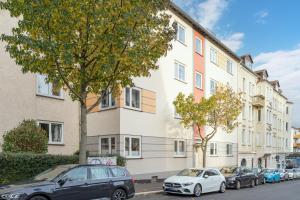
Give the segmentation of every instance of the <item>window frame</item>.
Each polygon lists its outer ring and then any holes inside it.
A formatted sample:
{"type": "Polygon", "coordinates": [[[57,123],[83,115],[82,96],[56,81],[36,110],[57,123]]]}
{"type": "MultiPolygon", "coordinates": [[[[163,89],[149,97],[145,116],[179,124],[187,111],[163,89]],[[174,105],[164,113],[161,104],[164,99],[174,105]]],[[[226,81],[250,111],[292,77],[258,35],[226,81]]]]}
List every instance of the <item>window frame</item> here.
{"type": "Polygon", "coordinates": [[[173,151],[174,157],[186,157],[186,141],[183,139],[175,139],[174,142],[174,147],[173,151]],[[181,155],[180,153],[181,153],[179,149],[180,149],[179,146],[180,142],[183,142],[184,148],[184,150],[181,155]],[[177,151],[175,151],[175,144],[177,144],[177,151]]]}
{"type": "Polygon", "coordinates": [[[176,61],[174,63],[174,76],[175,80],[185,83],[186,83],[186,77],[187,79],[186,74],[186,65],[180,62],[176,61]],[[184,80],[180,79],[180,67],[183,67],[184,71],[184,80]]]}
{"type": "MultiPolygon", "coordinates": [[[[99,106],[100,108],[100,110],[106,110],[118,107],[116,105],[116,99],[111,92],[109,92],[108,97],[109,104],[108,107],[101,107],[104,105],[102,104],[103,98],[102,99],[99,106]],[[112,106],[112,99],[114,99],[115,105],[112,106]]],[[[107,96],[106,94],[104,97],[107,96]]]]}
{"type": "Polygon", "coordinates": [[[216,93],[217,85],[217,81],[213,79],[210,79],[210,85],[209,90],[211,95],[214,95],[216,93]],[[212,84],[211,85],[212,81],[214,84],[214,91],[212,91],[212,86],[211,88],[212,84]]]}
{"type": "Polygon", "coordinates": [[[233,62],[231,60],[227,59],[227,71],[229,74],[233,75],[233,62]],[[231,65],[228,66],[229,63],[231,65]]]}
{"type": "Polygon", "coordinates": [[[202,56],[203,54],[203,40],[198,37],[195,37],[195,52],[200,55],[202,56]],[[197,41],[199,41],[200,48],[200,52],[198,51],[197,46],[197,41]]]}
{"type": "Polygon", "coordinates": [[[142,137],[140,136],[124,136],[124,157],[130,159],[135,159],[142,158],[142,137]],[[139,156],[133,156],[132,153],[132,139],[139,139],[140,143],[139,141],[139,156]],[[126,138],[129,138],[129,154],[127,157],[126,152],[126,138]]]}
{"type": "Polygon", "coordinates": [[[216,142],[212,142],[210,143],[210,147],[209,150],[210,148],[209,155],[212,156],[218,156],[218,146],[216,142]],[[211,151],[211,150],[213,150],[213,155],[211,151]],[[213,149],[211,148],[212,146],[211,145],[213,145],[213,149]]]}
{"type": "Polygon", "coordinates": [[[202,73],[201,73],[197,71],[196,70],[195,77],[195,87],[198,89],[202,90],[203,88],[203,77],[202,73]],[[197,75],[201,76],[200,77],[200,86],[197,85],[197,75]]]}
{"type": "Polygon", "coordinates": [[[231,143],[227,143],[226,146],[226,155],[229,156],[233,156],[233,144],[231,143]],[[228,148],[229,147],[231,148],[228,148]]]}
{"type": "Polygon", "coordinates": [[[186,45],[186,27],[184,26],[180,23],[176,21],[177,25],[177,27],[176,40],[185,45],[186,45]],[[181,41],[179,36],[180,32],[179,30],[181,27],[184,31],[184,41],[181,41]]]}
{"type": "Polygon", "coordinates": [[[124,107],[130,109],[140,111],[142,110],[142,89],[137,87],[125,87],[124,90],[124,107]],[[139,108],[133,107],[132,104],[132,90],[136,90],[139,91],[139,96],[140,100],[139,104],[139,108]],[[129,88],[130,90],[130,96],[129,98],[130,106],[127,106],[126,103],[126,88],[129,88]]]}
{"type": "Polygon", "coordinates": [[[49,126],[48,141],[48,145],[63,145],[64,143],[64,123],[62,122],[47,121],[39,120],[38,123],[38,127],[41,128],[40,126],[41,122],[43,124],[48,124],[49,126]],[[51,133],[52,135],[51,131],[52,127],[51,125],[54,124],[60,124],[61,126],[62,135],[61,136],[61,142],[53,142],[52,140],[51,133]]]}
{"type": "Polygon", "coordinates": [[[42,76],[47,78],[47,75],[40,74],[36,74],[36,94],[39,96],[54,98],[63,100],[64,98],[63,88],[60,88],[60,94],[59,96],[51,94],[50,93],[50,88],[52,91],[53,85],[54,84],[50,82],[48,83],[44,83],[48,85],[48,94],[46,94],[39,92],[39,79],[40,81],[39,77],[43,77],[42,76]]]}
{"type": "Polygon", "coordinates": [[[214,63],[214,64],[218,65],[218,54],[217,50],[212,47],[210,49],[210,62],[214,63]],[[212,53],[216,54],[215,55],[215,59],[216,60],[212,59],[213,58],[212,53]]]}
{"type": "Polygon", "coordinates": [[[108,139],[109,151],[108,149],[109,153],[107,154],[113,154],[117,153],[117,146],[116,142],[117,144],[116,137],[114,136],[102,136],[98,138],[98,144],[99,144],[98,148],[98,152],[101,154],[104,154],[102,153],[102,149],[101,140],[104,139],[108,139]],[[112,138],[116,139],[115,140],[115,153],[112,152],[112,142],[111,144],[112,138]]]}

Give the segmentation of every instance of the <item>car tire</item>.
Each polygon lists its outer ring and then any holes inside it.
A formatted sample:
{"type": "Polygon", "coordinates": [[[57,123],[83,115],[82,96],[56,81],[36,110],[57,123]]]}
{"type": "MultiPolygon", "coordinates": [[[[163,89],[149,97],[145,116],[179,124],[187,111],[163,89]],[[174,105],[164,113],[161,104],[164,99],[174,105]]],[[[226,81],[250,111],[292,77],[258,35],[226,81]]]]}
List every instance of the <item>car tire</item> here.
{"type": "Polygon", "coordinates": [[[266,183],[266,179],[264,177],[262,183],[263,184],[265,184],[266,183]]]}
{"type": "Polygon", "coordinates": [[[194,189],[194,196],[196,197],[200,197],[202,193],[202,188],[200,184],[196,184],[195,188],[194,189]]]}
{"type": "Polygon", "coordinates": [[[258,186],[259,184],[259,179],[255,179],[255,186],[258,186]]]}
{"type": "Polygon", "coordinates": [[[47,198],[43,196],[35,196],[31,198],[29,199],[31,200],[47,200],[47,198]]]}
{"type": "Polygon", "coordinates": [[[125,200],[127,199],[127,195],[125,191],[122,189],[118,189],[114,191],[112,195],[111,200],[125,200]]]}
{"type": "Polygon", "coordinates": [[[241,188],[241,184],[240,181],[237,181],[236,184],[236,190],[239,190],[241,188]]]}
{"type": "Polygon", "coordinates": [[[220,188],[219,192],[221,193],[225,193],[226,189],[226,185],[225,182],[222,182],[220,186],[220,188]]]}
{"type": "Polygon", "coordinates": [[[255,187],[255,181],[256,180],[252,179],[250,187],[253,187],[251,188],[255,187]]]}

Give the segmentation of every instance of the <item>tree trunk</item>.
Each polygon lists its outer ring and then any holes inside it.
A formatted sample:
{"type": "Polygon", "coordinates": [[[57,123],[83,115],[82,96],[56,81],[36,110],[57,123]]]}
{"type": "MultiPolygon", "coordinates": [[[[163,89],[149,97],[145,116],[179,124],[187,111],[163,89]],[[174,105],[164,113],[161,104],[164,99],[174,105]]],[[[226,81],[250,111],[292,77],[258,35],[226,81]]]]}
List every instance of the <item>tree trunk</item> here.
{"type": "Polygon", "coordinates": [[[203,161],[202,160],[203,164],[202,162],[203,165],[203,168],[206,168],[206,157],[207,145],[205,145],[203,149],[201,148],[202,149],[203,159],[202,157],[203,161]]]}
{"type": "Polygon", "coordinates": [[[86,164],[87,160],[87,125],[87,109],[85,105],[84,104],[80,104],[80,144],[79,149],[80,147],[79,158],[79,163],[82,164],[86,164]]]}

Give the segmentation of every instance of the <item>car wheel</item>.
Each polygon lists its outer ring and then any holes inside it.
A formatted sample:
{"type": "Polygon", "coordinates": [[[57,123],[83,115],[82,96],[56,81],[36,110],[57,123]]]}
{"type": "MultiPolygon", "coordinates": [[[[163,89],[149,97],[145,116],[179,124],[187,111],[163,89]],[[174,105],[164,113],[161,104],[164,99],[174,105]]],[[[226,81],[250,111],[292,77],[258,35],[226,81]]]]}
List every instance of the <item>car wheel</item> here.
{"type": "Polygon", "coordinates": [[[236,190],[239,190],[241,188],[241,184],[240,181],[237,181],[236,184],[236,190]]]}
{"type": "Polygon", "coordinates": [[[255,187],[255,181],[256,180],[252,179],[250,187],[255,187]]]}
{"type": "Polygon", "coordinates": [[[220,188],[219,192],[221,193],[225,193],[226,189],[226,186],[224,182],[222,182],[220,188]]]}
{"type": "Polygon", "coordinates": [[[265,184],[266,183],[266,179],[264,177],[262,183],[263,184],[265,184]]]}
{"type": "Polygon", "coordinates": [[[255,185],[258,186],[259,184],[259,179],[255,179],[255,185]]]}
{"type": "Polygon", "coordinates": [[[115,191],[114,192],[112,196],[111,200],[126,200],[127,199],[127,195],[125,191],[122,189],[118,189],[115,191]]]}
{"type": "Polygon", "coordinates": [[[198,184],[197,184],[194,189],[194,196],[196,197],[200,197],[201,196],[202,190],[201,186],[198,184]]]}
{"type": "Polygon", "coordinates": [[[46,200],[48,199],[42,196],[35,196],[29,199],[32,200],[46,200]]]}

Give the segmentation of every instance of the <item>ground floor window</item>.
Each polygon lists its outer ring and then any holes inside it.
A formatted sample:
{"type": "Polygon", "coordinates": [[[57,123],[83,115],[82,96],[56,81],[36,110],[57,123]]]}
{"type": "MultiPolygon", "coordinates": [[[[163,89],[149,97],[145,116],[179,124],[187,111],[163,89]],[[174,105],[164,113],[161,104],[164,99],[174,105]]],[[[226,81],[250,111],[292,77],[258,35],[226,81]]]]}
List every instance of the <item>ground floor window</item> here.
{"type": "Polygon", "coordinates": [[[174,155],[177,156],[185,156],[185,141],[183,140],[175,140],[174,143],[174,155]]]}
{"type": "Polygon", "coordinates": [[[100,153],[105,155],[106,154],[115,154],[116,152],[116,138],[114,137],[100,137],[100,141],[98,142],[100,142],[99,151],[100,153]]]}
{"type": "Polygon", "coordinates": [[[247,166],[247,162],[246,159],[242,159],[241,161],[241,165],[242,167],[246,167],[247,166]]]}
{"type": "Polygon", "coordinates": [[[229,156],[233,155],[233,145],[231,144],[227,144],[226,147],[226,152],[227,156],[229,156]]]}
{"type": "Polygon", "coordinates": [[[137,136],[125,136],[125,157],[130,158],[140,158],[141,156],[141,137],[137,136]]]}
{"type": "Polygon", "coordinates": [[[63,144],[63,123],[53,122],[39,121],[41,122],[38,122],[40,128],[44,130],[46,132],[48,139],[48,143],[51,144],[63,144]]]}
{"type": "Polygon", "coordinates": [[[210,143],[210,155],[217,155],[217,143],[210,143]]]}

